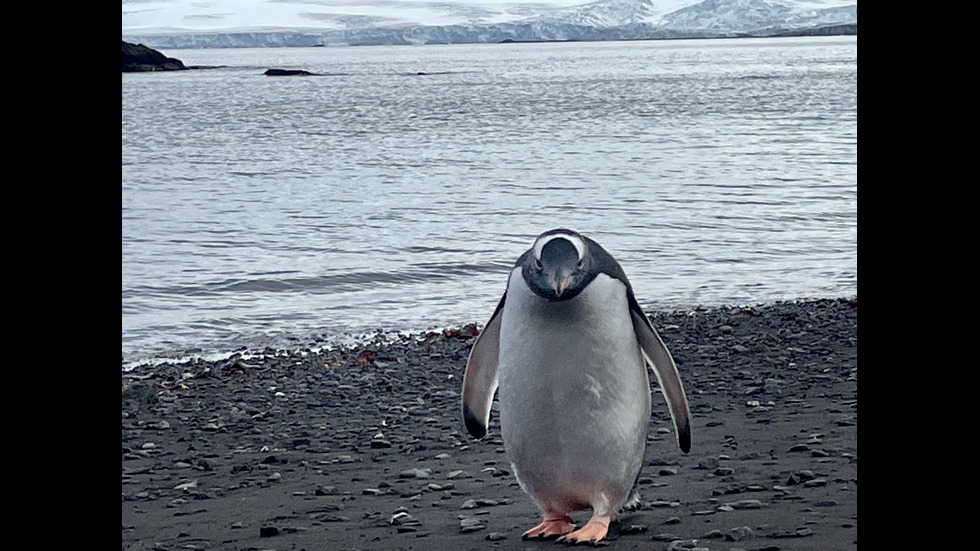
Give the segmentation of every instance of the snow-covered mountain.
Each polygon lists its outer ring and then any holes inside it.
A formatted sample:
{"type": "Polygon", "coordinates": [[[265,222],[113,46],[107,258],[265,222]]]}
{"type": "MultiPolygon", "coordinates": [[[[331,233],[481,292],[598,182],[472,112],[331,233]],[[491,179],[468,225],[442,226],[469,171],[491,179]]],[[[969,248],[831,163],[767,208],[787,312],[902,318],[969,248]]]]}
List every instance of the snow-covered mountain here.
{"type": "Polygon", "coordinates": [[[851,26],[856,33],[857,0],[338,0],[123,0],[122,39],[156,48],[292,46],[331,46],[365,44],[406,44],[560,40],[599,40],[767,35],[809,31],[830,26],[851,26]]]}

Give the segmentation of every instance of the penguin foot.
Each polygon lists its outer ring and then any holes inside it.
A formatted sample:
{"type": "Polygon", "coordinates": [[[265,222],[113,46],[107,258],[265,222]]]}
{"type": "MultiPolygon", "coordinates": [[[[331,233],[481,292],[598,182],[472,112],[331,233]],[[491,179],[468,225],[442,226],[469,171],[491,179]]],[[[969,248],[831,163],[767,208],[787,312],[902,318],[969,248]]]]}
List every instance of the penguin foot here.
{"type": "Polygon", "coordinates": [[[589,543],[594,544],[605,538],[608,532],[609,525],[611,521],[611,517],[599,515],[594,515],[587,524],[580,529],[567,534],[557,540],[573,544],[582,543],[589,543]]]}
{"type": "Polygon", "coordinates": [[[536,538],[541,539],[562,536],[573,531],[576,527],[572,518],[566,515],[553,513],[545,513],[543,522],[523,534],[521,539],[527,539],[536,538]]]}

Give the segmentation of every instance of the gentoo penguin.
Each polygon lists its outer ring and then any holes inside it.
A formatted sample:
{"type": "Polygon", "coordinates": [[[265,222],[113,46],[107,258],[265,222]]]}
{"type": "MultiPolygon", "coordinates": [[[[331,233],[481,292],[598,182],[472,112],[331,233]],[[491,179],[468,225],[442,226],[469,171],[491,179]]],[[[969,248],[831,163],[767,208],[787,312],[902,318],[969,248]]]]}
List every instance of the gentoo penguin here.
{"type": "Polygon", "coordinates": [[[595,241],[569,229],[556,229],[542,233],[518,260],[510,273],[505,293],[473,346],[466,365],[462,393],[462,414],[469,433],[478,439],[486,436],[492,399],[499,386],[500,429],[505,449],[520,487],[535,501],[543,515],[543,522],[524,533],[523,538],[559,537],[569,543],[596,542],[606,537],[610,523],[621,509],[639,503],[634,487],[642,464],[651,409],[651,395],[646,363],[652,367],[671,414],[679,447],[686,453],[690,448],[690,415],[688,401],[676,366],[666,347],[637,302],[628,279],[618,262],[595,241]],[[591,508],[593,513],[589,522],[578,530],[568,513],[591,508]]]}

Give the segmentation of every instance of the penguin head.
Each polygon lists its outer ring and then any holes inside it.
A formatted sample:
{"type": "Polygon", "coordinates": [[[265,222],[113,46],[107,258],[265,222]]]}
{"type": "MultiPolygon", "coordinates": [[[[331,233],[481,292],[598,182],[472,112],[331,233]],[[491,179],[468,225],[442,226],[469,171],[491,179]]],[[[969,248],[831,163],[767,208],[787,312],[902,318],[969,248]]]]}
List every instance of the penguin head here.
{"type": "Polygon", "coordinates": [[[551,301],[564,301],[575,297],[591,282],[590,271],[590,257],[587,243],[581,235],[571,230],[558,229],[546,232],[538,237],[531,249],[524,255],[521,267],[524,281],[535,294],[551,301]]]}

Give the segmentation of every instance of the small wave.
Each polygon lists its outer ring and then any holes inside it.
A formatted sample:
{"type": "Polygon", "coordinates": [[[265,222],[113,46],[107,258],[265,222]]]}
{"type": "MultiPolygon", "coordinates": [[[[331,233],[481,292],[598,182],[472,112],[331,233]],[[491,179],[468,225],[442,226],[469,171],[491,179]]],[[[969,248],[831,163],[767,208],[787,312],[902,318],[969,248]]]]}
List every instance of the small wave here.
{"type": "Polygon", "coordinates": [[[162,296],[168,295],[201,297],[208,296],[217,296],[229,293],[289,293],[302,292],[310,294],[334,294],[362,290],[385,284],[410,284],[466,277],[477,274],[503,272],[510,268],[511,262],[494,262],[490,263],[433,263],[418,265],[410,268],[390,271],[369,270],[316,276],[281,278],[259,277],[278,274],[275,272],[264,272],[248,279],[236,278],[198,285],[176,286],[156,288],[142,287],[136,291],[140,294],[162,296]]]}

